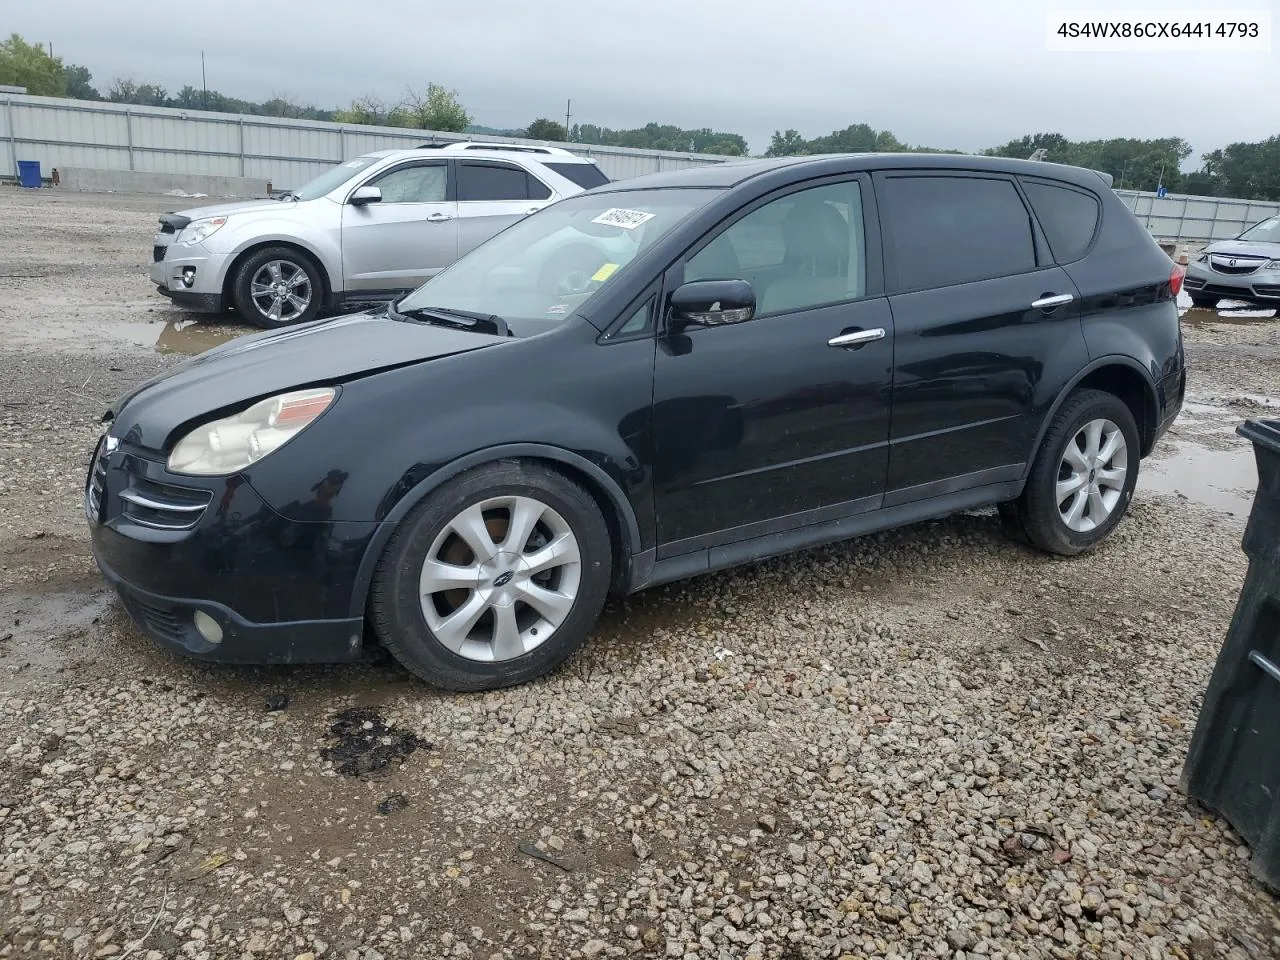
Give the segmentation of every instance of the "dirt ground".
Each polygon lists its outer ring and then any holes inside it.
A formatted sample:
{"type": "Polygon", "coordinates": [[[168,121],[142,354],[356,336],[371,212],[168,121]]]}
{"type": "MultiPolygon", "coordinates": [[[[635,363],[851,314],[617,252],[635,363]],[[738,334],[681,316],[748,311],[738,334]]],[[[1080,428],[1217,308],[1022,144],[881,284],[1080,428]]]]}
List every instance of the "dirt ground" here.
{"type": "Polygon", "coordinates": [[[1280,907],[1249,876],[1249,850],[1223,820],[1179,794],[1176,784],[1201,697],[1247,568],[1239,543],[1257,479],[1250,450],[1234,428],[1280,405],[1280,320],[1227,307],[1184,314],[1192,394],[1183,417],[1147,462],[1129,517],[1098,553],[1068,562],[1037,555],[1004,539],[993,512],[977,512],[652,590],[609,607],[585,650],[554,677],[517,689],[469,697],[434,692],[375,654],[356,666],[255,669],[202,665],[160,652],[133,628],[95,571],[82,512],[83,477],[105,401],[181,357],[247,331],[183,314],[154,293],[145,275],[156,215],[191,201],[0,188],[0,957],[294,958],[549,957],[1219,957],[1280,957],[1280,907]]]}

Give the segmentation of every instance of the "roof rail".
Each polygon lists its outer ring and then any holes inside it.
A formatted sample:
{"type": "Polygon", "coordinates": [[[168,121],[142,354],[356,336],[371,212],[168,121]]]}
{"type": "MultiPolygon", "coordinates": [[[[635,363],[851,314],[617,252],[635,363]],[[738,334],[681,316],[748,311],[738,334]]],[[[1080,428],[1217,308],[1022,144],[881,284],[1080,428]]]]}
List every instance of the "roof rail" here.
{"type": "Polygon", "coordinates": [[[579,156],[563,148],[530,144],[471,141],[455,141],[443,143],[423,143],[418,145],[417,149],[433,149],[453,152],[478,151],[494,151],[526,153],[577,158],[579,156]]]}

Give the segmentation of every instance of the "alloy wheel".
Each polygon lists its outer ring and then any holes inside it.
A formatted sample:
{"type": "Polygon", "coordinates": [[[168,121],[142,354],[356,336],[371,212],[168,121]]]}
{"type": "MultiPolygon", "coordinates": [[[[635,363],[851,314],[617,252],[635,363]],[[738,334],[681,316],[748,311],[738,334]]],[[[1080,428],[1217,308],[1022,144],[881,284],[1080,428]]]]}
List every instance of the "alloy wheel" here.
{"type": "Polygon", "coordinates": [[[250,295],[256,309],[266,318],[277,324],[291,322],[304,315],[310,306],[314,292],[310,278],[303,266],[287,260],[271,260],[264,264],[255,272],[250,285],[250,295]]]}
{"type": "Polygon", "coordinates": [[[1123,432],[1117,424],[1107,419],[1094,419],[1084,424],[1066,445],[1059,467],[1055,491],[1055,501],[1061,519],[1068,528],[1077,533],[1087,533],[1102,525],[1111,515],[1122,497],[1128,472],[1128,451],[1123,432]]]}
{"type": "Polygon", "coordinates": [[[582,571],[580,547],[571,527],[558,512],[538,499],[526,496],[507,496],[487,499],[463,509],[448,522],[434,540],[420,571],[419,590],[422,613],[434,637],[453,653],[472,661],[501,662],[521,657],[547,641],[567,618],[577,597],[582,571]]]}

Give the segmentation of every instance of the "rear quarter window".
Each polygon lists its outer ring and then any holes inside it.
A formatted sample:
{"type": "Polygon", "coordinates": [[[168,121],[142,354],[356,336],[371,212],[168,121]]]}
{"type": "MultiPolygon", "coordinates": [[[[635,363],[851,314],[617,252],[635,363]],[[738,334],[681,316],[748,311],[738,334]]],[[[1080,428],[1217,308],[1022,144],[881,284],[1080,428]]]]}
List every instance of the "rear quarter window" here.
{"type": "Polygon", "coordinates": [[[1089,193],[1062,185],[1024,179],[1022,185],[1047,239],[1054,257],[1058,263],[1066,263],[1080,258],[1090,246],[1098,225],[1100,206],[1096,198],[1089,193]]]}
{"type": "Polygon", "coordinates": [[[580,163],[544,162],[546,167],[557,174],[569,180],[585,190],[611,182],[595,163],[580,163]]]}

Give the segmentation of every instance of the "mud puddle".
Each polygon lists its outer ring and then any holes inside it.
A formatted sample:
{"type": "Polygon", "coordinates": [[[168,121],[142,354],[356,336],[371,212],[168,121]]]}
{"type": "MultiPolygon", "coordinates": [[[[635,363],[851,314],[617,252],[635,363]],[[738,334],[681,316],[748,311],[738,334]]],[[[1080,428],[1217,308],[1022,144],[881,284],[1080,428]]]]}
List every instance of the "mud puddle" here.
{"type": "Polygon", "coordinates": [[[11,693],[20,691],[40,677],[64,671],[80,654],[88,653],[88,639],[109,607],[111,594],[106,588],[84,591],[51,593],[40,596],[15,596],[2,607],[3,617],[0,621],[0,692],[11,693]]]}
{"type": "Polygon", "coordinates": [[[230,323],[179,315],[164,321],[126,321],[78,316],[74,322],[63,325],[51,324],[29,325],[19,330],[6,333],[7,346],[35,349],[51,348],[61,352],[80,352],[91,353],[130,347],[159,354],[197,355],[253,331],[249,328],[230,323]]]}
{"type": "Polygon", "coordinates": [[[1245,446],[1228,450],[1216,450],[1188,440],[1177,441],[1170,454],[1143,462],[1139,475],[1138,490],[1167,495],[1177,495],[1243,519],[1248,517],[1257,485],[1256,464],[1251,446],[1245,446]]]}

